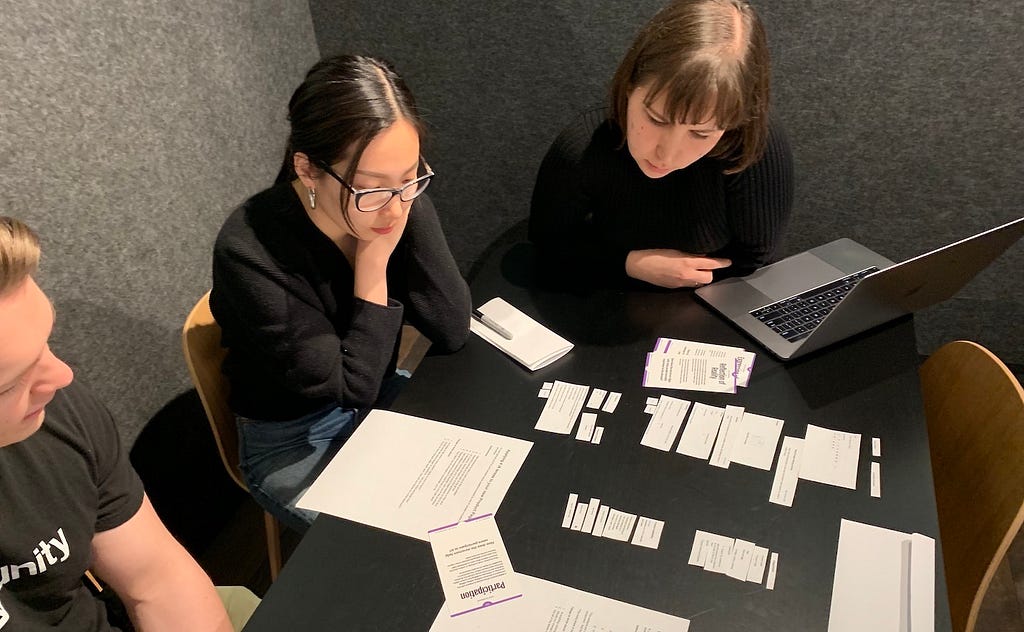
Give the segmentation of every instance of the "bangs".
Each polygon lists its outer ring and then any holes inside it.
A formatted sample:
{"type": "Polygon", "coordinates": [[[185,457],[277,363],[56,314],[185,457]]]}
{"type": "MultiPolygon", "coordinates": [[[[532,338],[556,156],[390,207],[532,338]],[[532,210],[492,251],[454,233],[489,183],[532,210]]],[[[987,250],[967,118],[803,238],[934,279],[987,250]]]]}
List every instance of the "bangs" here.
{"type": "Polygon", "coordinates": [[[695,57],[681,67],[672,68],[670,72],[657,73],[650,81],[645,101],[648,106],[664,94],[664,117],[681,124],[694,125],[713,119],[717,128],[725,130],[737,129],[749,121],[749,104],[740,86],[742,70],[737,62],[729,62],[714,54],[708,54],[695,57]]]}

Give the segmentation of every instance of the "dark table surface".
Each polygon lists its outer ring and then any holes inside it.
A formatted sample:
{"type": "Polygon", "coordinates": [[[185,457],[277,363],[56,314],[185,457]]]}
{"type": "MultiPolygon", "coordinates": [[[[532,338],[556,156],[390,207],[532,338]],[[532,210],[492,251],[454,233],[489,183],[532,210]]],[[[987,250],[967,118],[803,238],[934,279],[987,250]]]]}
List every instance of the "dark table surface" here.
{"type": "MultiPolygon", "coordinates": [[[[498,250],[471,285],[476,306],[498,295],[576,344],[570,355],[532,374],[474,335],[456,355],[426,357],[394,407],[401,412],[529,440],[535,444],[495,516],[516,571],[692,620],[692,631],[826,630],[841,517],[936,538],[936,630],[950,630],[927,437],[919,391],[913,320],[905,318],[794,362],[781,364],[699,303],[690,292],[574,284],[541,275],[529,246],[520,244],[498,250]],[[808,423],[862,434],[857,490],[800,481],[792,509],[768,502],[773,473],[736,464],[724,470],[700,460],[638,445],[650,416],[643,413],[647,397],[663,394],[708,404],[745,406],[748,411],[785,420],[783,435],[803,437],[808,423]],[[733,395],[645,388],[640,385],[645,357],[659,336],[746,347],[758,353],[749,387],[733,395]],[[606,427],[600,446],[532,429],[545,401],[536,397],[542,383],[558,379],[623,393],[615,414],[599,413],[598,424],[606,427]],[[697,529],[751,541],[780,554],[774,591],[686,564],[697,529]],[[579,493],[581,501],[594,497],[615,508],[666,522],[657,551],[560,528],[568,492],[579,493]],[[869,497],[869,461],[881,463],[882,498],[869,497]],[[871,459],[871,437],[881,437],[882,457],[871,459]]],[[[246,628],[247,632],[294,630],[428,630],[444,600],[428,543],[326,515],[316,520],[246,628]]]]}

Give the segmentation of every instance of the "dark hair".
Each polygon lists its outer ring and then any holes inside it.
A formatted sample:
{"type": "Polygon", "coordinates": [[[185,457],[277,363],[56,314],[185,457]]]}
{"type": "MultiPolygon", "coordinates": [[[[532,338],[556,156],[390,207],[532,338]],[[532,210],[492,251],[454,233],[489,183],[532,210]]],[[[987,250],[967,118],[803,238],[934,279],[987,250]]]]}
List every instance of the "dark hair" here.
{"type": "MultiPolygon", "coordinates": [[[[321,60],[312,67],[289,101],[288,114],[290,133],[283,163],[275,182],[280,183],[293,180],[296,176],[294,169],[294,156],[296,152],[304,153],[315,167],[333,164],[344,159],[350,160],[344,178],[348,181],[352,180],[363,151],[376,135],[399,119],[406,119],[415,127],[420,136],[424,137],[425,127],[410,90],[389,62],[367,56],[339,55],[321,60]]],[[[347,211],[349,190],[342,188],[341,206],[345,221],[351,227],[347,211]]]]}
{"type": "Polygon", "coordinates": [[[693,124],[710,112],[725,134],[709,155],[731,163],[726,173],[740,172],[761,158],[767,141],[770,92],[770,60],[764,28],[753,8],[741,0],[674,0],[655,15],[640,32],[617,69],[610,88],[611,116],[625,136],[628,98],[633,89],[641,85],[648,87],[645,103],[649,104],[665,93],[666,114],[672,121],[693,124]]]}

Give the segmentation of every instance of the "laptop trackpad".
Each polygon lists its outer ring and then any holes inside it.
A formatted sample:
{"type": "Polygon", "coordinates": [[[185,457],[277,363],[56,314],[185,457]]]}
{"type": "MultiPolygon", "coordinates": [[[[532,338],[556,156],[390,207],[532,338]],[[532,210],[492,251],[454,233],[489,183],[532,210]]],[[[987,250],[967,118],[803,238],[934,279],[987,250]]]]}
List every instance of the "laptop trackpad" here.
{"type": "Polygon", "coordinates": [[[746,282],[769,297],[773,301],[788,297],[845,276],[842,271],[809,252],[804,252],[785,259],[775,264],[766,267],[745,278],[746,282]]]}

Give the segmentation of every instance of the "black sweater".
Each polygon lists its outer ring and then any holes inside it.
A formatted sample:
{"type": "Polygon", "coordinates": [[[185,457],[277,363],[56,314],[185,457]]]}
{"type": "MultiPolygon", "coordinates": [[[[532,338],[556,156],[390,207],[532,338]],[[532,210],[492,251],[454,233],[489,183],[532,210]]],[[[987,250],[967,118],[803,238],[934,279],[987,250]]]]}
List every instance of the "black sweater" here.
{"type": "Polygon", "coordinates": [[[448,353],[462,347],[468,335],[471,304],[469,292],[446,243],[435,208],[426,194],[414,201],[404,232],[387,266],[389,305],[378,305],[353,296],[354,272],[340,249],[311,222],[290,183],[283,183],[257,194],[232,213],[221,229],[214,246],[211,309],[223,332],[222,345],[229,349],[223,369],[231,385],[230,406],[235,413],[260,420],[289,420],[335,405],[345,408],[362,408],[374,404],[384,378],[393,372],[403,317],[433,342],[433,349],[448,353]]]}
{"type": "Polygon", "coordinates": [[[607,109],[586,112],[558,136],[541,164],[533,194],[528,235],[548,258],[574,271],[611,278],[625,278],[625,258],[631,250],[663,248],[732,259],[734,265],[716,272],[716,278],[748,273],[770,261],[785,229],[792,205],[793,178],[792,159],[788,143],[778,126],[771,127],[767,150],[761,160],[739,174],[725,175],[726,163],[707,157],[657,180],[644,175],[624,144],[618,126],[607,118],[607,109]]]}

